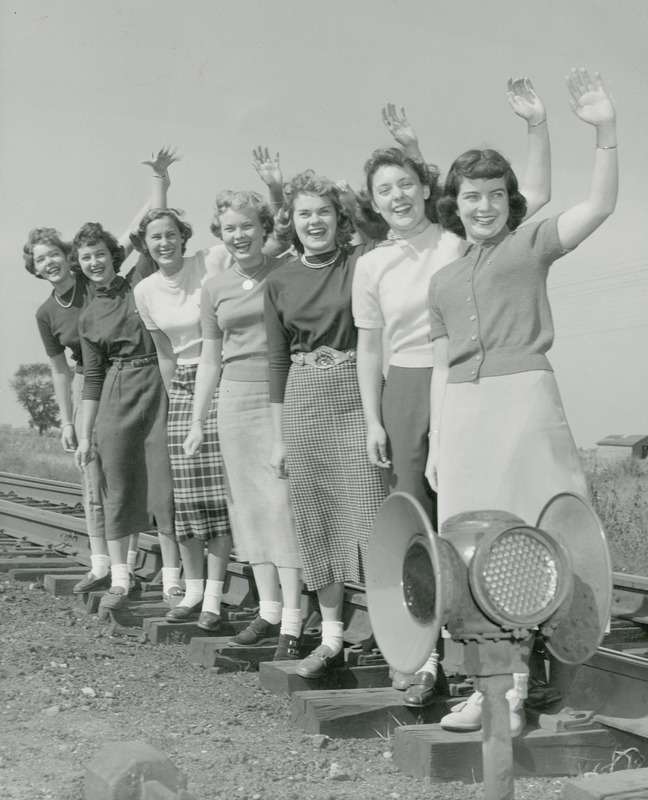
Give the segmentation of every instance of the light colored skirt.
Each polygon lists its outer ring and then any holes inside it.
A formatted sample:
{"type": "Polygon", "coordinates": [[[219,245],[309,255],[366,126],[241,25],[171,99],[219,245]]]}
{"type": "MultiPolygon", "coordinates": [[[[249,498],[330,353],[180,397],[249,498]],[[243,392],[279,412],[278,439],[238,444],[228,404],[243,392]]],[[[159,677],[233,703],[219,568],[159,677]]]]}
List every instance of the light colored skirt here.
{"type": "Polygon", "coordinates": [[[232,498],[233,534],[237,557],[252,564],[271,563],[279,567],[300,568],[301,564],[290,503],[288,482],[276,478],[270,466],[270,457],[273,435],[267,381],[233,381],[222,379],[219,387],[218,420],[221,448],[232,498]]]}
{"type": "Polygon", "coordinates": [[[304,579],[309,589],[316,590],[335,582],[363,582],[368,540],[374,518],[385,496],[385,491],[379,469],[370,465],[366,452],[366,426],[362,409],[355,363],[348,361],[325,370],[309,366],[291,366],[284,400],[283,425],[291,497],[304,569],[304,579]]]}
{"type": "Polygon", "coordinates": [[[441,425],[438,479],[439,523],[460,512],[494,509],[507,511],[517,515],[528,524],[535,525],[544,506],[552,497],[562,492],[572,492],[588,497],[588,489],[576,447],[566,418],[553,371],[538,370],[447,385],[441,425]]]}
{"type": "Polygon", "coordinates": [[[213,396],[203,427],[203,443],[199,453],[192,457],[186,457],[182,446],[191,428],[197,364],[177,365],[169,390],[168,437],[169,456],[172,470],[175,511],[175,531],[177,540],[182,541],[192,538],[207,541],[220,535],[230,535],[230,530],[225,474],[219,443],[217,419],[217,393],[213,396]]]}

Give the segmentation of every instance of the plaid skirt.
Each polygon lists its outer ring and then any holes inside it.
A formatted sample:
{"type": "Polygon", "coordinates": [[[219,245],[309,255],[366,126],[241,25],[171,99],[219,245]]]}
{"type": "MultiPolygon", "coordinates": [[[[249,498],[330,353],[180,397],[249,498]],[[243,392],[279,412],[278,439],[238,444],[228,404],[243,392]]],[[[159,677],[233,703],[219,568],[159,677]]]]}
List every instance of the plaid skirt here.
{"type": "Polygon", "coordinates": [[[316,590],[335,582],[363,582],[367,545],[374,518],[385,496],[385,492],[379,469],[370,465],[366,452],[366,426],[362,408],[355,363],[347,361],[330,369],[293,365],[289,373],[283,409],[283,425],[290,490],[297,535],[304,567],[304,580],[310,590],[316,590]]]}
{"type": "Polygon", "coordinates": [[[173,493],[175,505],[175,526],[176,538],[181,541],[192,538],[208,540],[220,535],[229,535],[228,497],[223,462],[219,445],[217,426],[217,413],[218,391],[213,398],[203,428],[204,439],[200,452],[191,458],[185,456],[182,445],[188,434],[191,426],[197,364],[177,365],[170,387],[168,421],[168,445],[173,481],[173,493]]]}

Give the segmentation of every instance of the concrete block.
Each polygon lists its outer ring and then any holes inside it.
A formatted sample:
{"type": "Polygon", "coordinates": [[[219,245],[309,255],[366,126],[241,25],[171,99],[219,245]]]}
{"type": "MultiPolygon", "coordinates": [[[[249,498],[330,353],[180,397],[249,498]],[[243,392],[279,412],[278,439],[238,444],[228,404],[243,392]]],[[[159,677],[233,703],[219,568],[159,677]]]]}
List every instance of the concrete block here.
{"type": "Polygon", "coordinates": [[[146,781],[142,787],[142,791],[141,800],[195,800],[194,796],[182,788],[176,792],[163,785],[158,781],[146,781]]]}
{"type": "Polygon", "coordinates": [[[160,752],[141,740],[132,740],[112,743],[102,749],[99,753],[85,768],[85,800],[143,800],[143,784],[154,781],[177,794],[170,796],[177,800],[181,800],[177,796],[180,791],[186,789],[187,778],[160,752]]]}
{"type": "Polygon", "coordinates": [[[564,782],[561,798],[565,800],[616,800],[646,800],[648,796],[648,768],[643,768],[596,775],[591,777],[569,779],[564,782]]]}

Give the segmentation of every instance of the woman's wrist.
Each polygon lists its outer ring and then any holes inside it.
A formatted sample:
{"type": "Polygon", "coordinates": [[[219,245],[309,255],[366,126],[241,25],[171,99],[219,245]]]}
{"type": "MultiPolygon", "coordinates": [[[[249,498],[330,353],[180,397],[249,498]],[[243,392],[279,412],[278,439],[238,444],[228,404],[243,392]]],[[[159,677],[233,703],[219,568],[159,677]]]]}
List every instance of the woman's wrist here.
{"type": "Polygon", "coordinates": [[[65,422],[61,424],[62,429],[63,428],[68,427],[74,427],[73,423],[71,422],[65,422]]]}
{"type": "Polygon", "coordinates": [[[191,421],[191,426],[198,424],[202,425],[204,423],[204,419],[196,419],[191,421]]]}
{"type": "Polygon", "coordinates": [[[546,116],[541,119],[533,123],[529,122],[528,127],[529,129],[537,127],[547,122],[547,118],[546,116]]]}

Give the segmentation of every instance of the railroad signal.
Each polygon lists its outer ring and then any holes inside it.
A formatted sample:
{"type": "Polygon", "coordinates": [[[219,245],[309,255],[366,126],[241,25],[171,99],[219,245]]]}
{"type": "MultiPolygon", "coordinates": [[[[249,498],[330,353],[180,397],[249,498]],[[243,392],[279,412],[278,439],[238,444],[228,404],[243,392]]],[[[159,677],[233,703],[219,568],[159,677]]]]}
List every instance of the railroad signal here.
{"type": "Polygon", "coordinates": [[[478,688],[483,689],[484,773],[486,797],[501,800],[512,796],[512,753],[506,690],[513,686],[512,673],[525,671],[534,635],[542,636],[547,650],[564,664],[578,664],[590,657],[601,643],[609,617],[612,597],[611,563],[603,529],[591,505],[583,497],[568,493],[556,495],[543,509],[534,527],[509,512],[486,510],[460,514],[448,519],[437,536],[419,502],[405,493],[394,493],[383,503],[375,521],[369,545],[366,586],[368,611],[376,641],[390,666],[403,673],[415,673],[425,662],[445,626],[453,639],[465,645],[465,673],[477,678],[478,688]]]}

